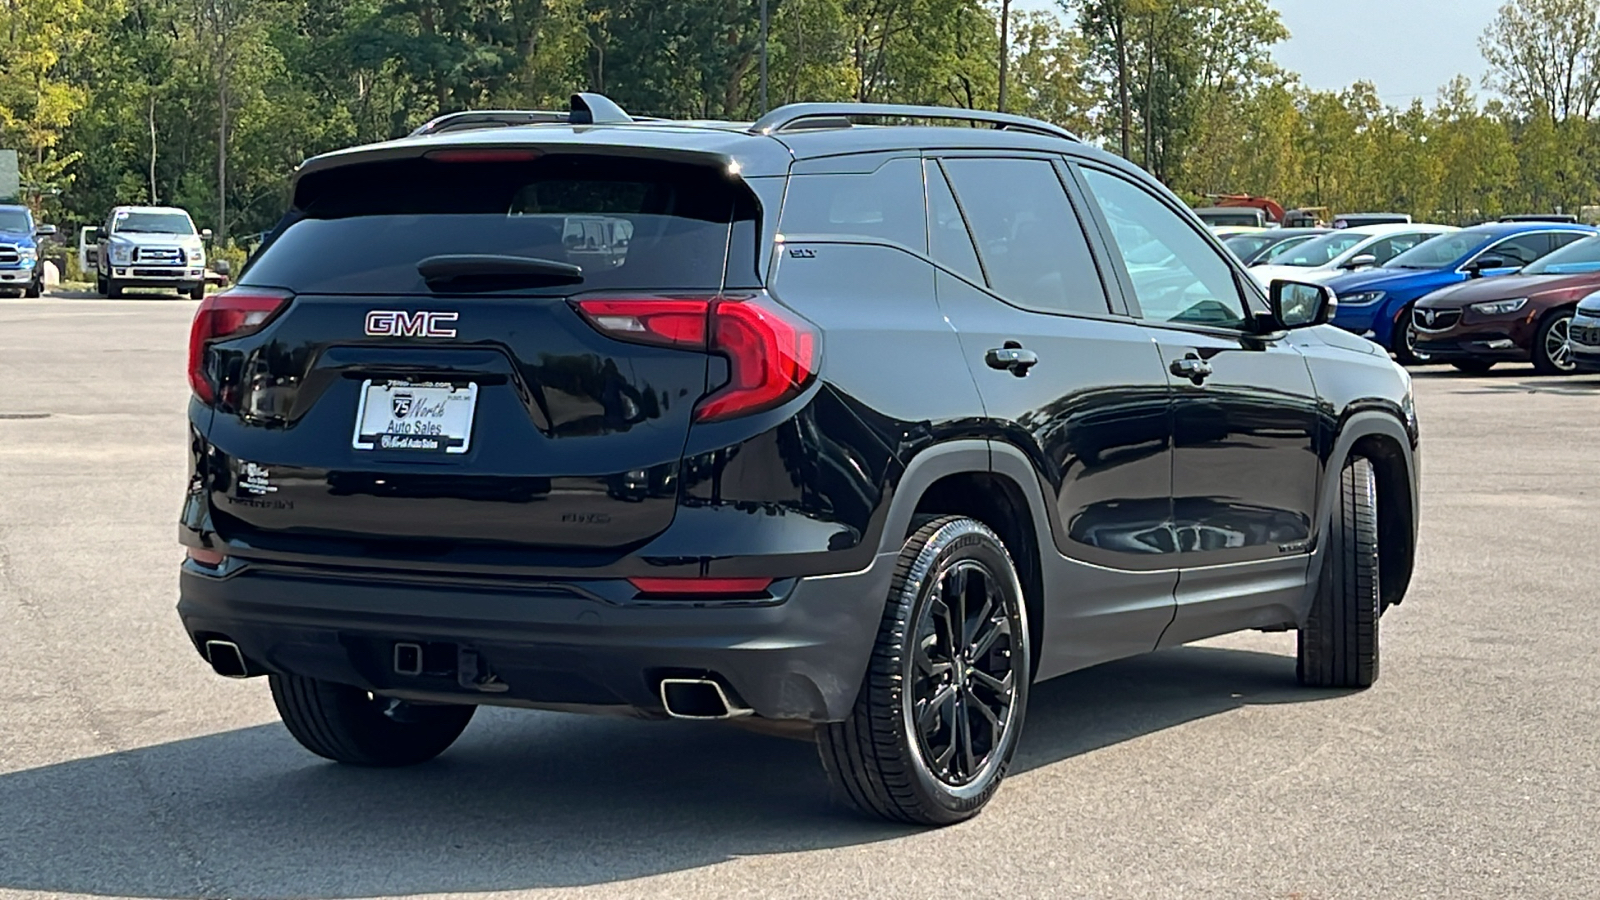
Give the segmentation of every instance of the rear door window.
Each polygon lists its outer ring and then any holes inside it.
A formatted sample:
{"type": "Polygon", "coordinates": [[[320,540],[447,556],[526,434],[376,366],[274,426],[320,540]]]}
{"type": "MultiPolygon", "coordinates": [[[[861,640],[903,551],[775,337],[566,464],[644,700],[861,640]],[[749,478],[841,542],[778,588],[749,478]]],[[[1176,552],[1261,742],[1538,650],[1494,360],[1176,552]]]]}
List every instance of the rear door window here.
{"type": "MultiPolygon", "coordinates": [[[[720,167],[585,155],[552,155],[521,161],[439,161],[422,158],[360,164],[308,175],[297,189],[296,208],[271,242],[258,253],[240,283],[287,288],[302,293],[363,294],[431,294],[416,268],[420,260],[442,254],[491,254],[537,258],[578,265],[584,274],[582,284],[519,289],[519,293],[569,293],[594,290],[715,290],[722,286],[732,221],[756,217],[754,197],[720,167]]],[[[756,251],[753,244],[732,251],[752,260],[756,251]]]]}
{"type": "Polygon", "coordinates": [[[1001,296],[1022,307],[1047,312],[1104,315],[1109,312],[1107,296],[1082,226],[1051,161],[1036,159],[951,158],[943,162],[977,244],[990,287],[1001,296]]]}
{"type": "Polygon", "coordinates": [[[925,166],[928,201],[928,219],[930,255],[937,262],[979,284],[986,283],[967,224],[946,179],[936,162],[928,161],[925,166]]]}
{"type": "Polygon", "coordinates": [[[1479,258],[1499,257],[1504,260],[1507,266],[1521,266],[1529,264],[1549,253],[1553,249],[1550,233],[1536,233],[1515,236],[1493,245],[1480,254],[1479,258]]]}

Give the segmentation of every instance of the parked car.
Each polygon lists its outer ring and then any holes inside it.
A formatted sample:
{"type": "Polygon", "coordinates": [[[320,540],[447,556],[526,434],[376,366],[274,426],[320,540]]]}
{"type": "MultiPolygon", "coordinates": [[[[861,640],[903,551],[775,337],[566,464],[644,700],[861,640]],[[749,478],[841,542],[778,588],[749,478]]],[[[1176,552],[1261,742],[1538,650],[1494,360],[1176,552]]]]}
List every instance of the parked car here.
{"type": "Polygon", "coordinates": [[[113,209],[101,226],[86,228],[80,237],[80,259],[96,269],[96,290],[104,297],[121,297],[127,288],[156,288],[174,290],[198,300],[205,296],[206,268],[205,243],[211,236],[210,230],[197,230],[187,211],[172,207],[121,206],[113,209]]]}
{"type": "Polygon", "coordinates": [[[30,207],[20,205],[0,205],[0,295],[38,297],[43,293],[44,277],[40,251],[41,239],[57,232],[54,225],[36,224],[30,207]]]}
{"type": "Polygon", "coordinates": [[[1277,278],[1321,283],[1350,271],[1377,266],[1433,237],[1458,230],[1449,226],[1426,224],[1357,226],[1332,232],[1299,245],[1274,252],[1251,266],[1251,273],[1264,287],[1277,278]]]}
{"type": "Polygon", "coordinates": [[[1433,361],[1446,362],[1467,373],[1482,374],[1501,361],[1532,362],[1537,371],[1550,376],[1577,372],[1572,352],[1571,326],[1578,302],[1600,290],[1600,236],[1576,241],[1505,277],[1471,281],[1430,294],[1415,302],[1411,324],[1415,351],[1433,361]]]}
{"type": "Polygon", "coordinates": [[[1571,358],[1577,371],[1587,373],[1600,372],[1600,293],[1593,293],[1578,303],[1570,328],[1571,358]]]}
{"type": "Polygon", "coordinates": [[[1338,295],[1338,308],[1332,323],[1344,329],[1364,336],[1391,350],[1404,365],[1420,362],[1413,343],[1417,332],[1408,327],[1412,317],[1411,304],[1429,293],[1471,279],[1510,274],[1568,244],[1596,234],[1596,230],[1587,226],[1531,223],[1490,223],[1435,237],[1398,256],[1381,267],[1344,275],[1326,282],[1338,295]]]}
{"type": "Polygon", "coordinates": [[[825,103],[783,106],[751,124],[637,122],[603,96],[578,94],[565,122],[450,131],[316,156],[295,171],[290,213],[234,287],[201,303],[191,331],[190,473],[183,502],[179,614],[196,649],[223,676],[265,675],[289,732],[311,752],[348,764],[388,766],[424,762],[449,748],[481,704],[694,719],[740,719],[814,734],[828,777],[862,810],[898,821],[940,825],[971,817],[993,796],[1016,748],[1032,683],[1108,660],[1244,629],[1298,629],[1298,680],[1319,687],[1364,688],[1378,676],[1380,614],[1407,592],[1416,540],[1418,429],[1408,374],[1365,342],[1325,325],[1331,291],[1283,282],[1264,293],[1172,193],[1143,171],[1042,121],[972,110],[825,103]],[[573,217],[620,220],[603,263],[570,255],[573,217]],[[1003,127],[851,127],[857,116],[1003,127]]]}
{"type": "Polygon", "coordinates": [[[1286,252],[1317,237],[1330,233],[1330,229],[1316,228],[1283,228],[1250,233],[1219,234],[1225,245],[1236,254],[1245,265],[1249,266],[1274,254],[1286,252]]]}

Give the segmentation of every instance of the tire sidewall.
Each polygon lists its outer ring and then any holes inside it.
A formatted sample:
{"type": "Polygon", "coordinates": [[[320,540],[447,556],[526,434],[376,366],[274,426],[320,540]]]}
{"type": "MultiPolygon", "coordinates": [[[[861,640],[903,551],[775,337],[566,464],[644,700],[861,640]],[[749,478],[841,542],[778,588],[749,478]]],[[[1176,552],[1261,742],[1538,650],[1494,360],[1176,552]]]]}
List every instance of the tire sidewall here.
{"type": "Polygon", "coordinates": [[[1013,562],[1000,541],[988,528],[973,520],[958,520],[945,523],[920,551],[902,588],[905,609],[903,650],[899,663],[899,688],[894,699],[915,788],[925,802],[949,812],[953,821],[965,818],[984,805],[993,794],[1009,768],[1022,728],[1027,704],[1031,655],[1026,606],[1013,562]],[[1014,695],[1000,750],[992,754],[980,775],[964,786],[953,786],[935,777],[922,756],[920,735],[916,727],[912,691],[917,624],[937,589],[941,572],[961,560],[975,560],[988,569],[997,582],[1013,620],[1014,646],[1021,657],[1014,695]]]}

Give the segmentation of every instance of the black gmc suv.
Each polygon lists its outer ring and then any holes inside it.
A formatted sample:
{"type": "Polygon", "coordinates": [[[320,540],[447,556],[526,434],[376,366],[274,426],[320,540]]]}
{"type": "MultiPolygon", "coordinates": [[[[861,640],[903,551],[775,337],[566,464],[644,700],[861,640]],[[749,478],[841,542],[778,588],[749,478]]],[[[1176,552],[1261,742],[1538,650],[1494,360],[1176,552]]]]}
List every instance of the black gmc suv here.
{"type": "Polygon", "coordinates": [[[833,104],[788,105],[751,124],[635,120],[601,96],[580,94],[567,114],[487,113],[437,120],[409,138],[317,156],[295,174],[292,209],[231,291],[206,298],[194,320],[190,354],[192,466],[182,517],[181,618],[199,652],[224,676],[266,675],[287,728],[316,755],[378,767],[424,762],[448,748],[480,704],[707,719],[812,730],[831,781],[860,809],[898,820],[941,825],[974,815],[994,793],[1016,748],[1031,683],[1102,662],[1243,629],[1299,629],[1299,681],[1319,687],[1367,687],[1378,675],[1378,616],[1407,591],[1417,528],[1418,433],[1407,375],[1369,342],[1324,324],[1333,297],[1323,288],[1279,282],[1267,296],[1178,199],[1141,171],[1042,121],[959,109],[833,104]]]}

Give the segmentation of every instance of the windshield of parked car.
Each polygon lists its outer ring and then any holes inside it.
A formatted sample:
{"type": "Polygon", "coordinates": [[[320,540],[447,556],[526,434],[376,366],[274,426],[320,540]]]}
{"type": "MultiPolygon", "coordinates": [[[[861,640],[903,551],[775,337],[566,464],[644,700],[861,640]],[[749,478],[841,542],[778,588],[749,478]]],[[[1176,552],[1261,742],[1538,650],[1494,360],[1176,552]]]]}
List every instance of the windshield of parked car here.
{"type": "Polygon", "coordinates": [[[1266,264],[1302,267],[1318,267],[1327,265],[1368,238],[1367,234],[1335,233],[1316,238],[1297,245],[1289,245],[1272,252],[1259,263],[1266,264]]]}
{"type": "Polygon", "coordinates": [[[1463,231],[1440,235],[1428,240],[1405,252],[1398,255],[1385,264],[1386,268],[1433,270],[1451,267],[1459,260],[1487,245],[1495,236],[1463,231]]]}
{"type": "Polygon", "coordinates": [[[1549,275],[1580,274],[1600,272],[1600,236],[1584,239],[1574,242],[1525,267],[1520,274],[1526,275],[1549,275]]]}
{"type": "Polygon", "coordinates": [[[195,235],[195,229],[189,217],[182,213],[148,212],[123,212],[116,215],[113,224],[113,232],[118,233],[148,233],[182,235],[195,235]]]}
{"type": "Polygon", "coordinates": [[[33,230],[29,215],[23,210],[0,210],[0,232],[5,232],[30,234],[33,230]]]}
{"type": "Polygon", "coordinates": [[[1248,260],[1282,238],[1270,236],[1248,235],[1232,235],[1224,240],[1224,244],[1242,260],[1248,260]]]}

